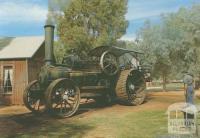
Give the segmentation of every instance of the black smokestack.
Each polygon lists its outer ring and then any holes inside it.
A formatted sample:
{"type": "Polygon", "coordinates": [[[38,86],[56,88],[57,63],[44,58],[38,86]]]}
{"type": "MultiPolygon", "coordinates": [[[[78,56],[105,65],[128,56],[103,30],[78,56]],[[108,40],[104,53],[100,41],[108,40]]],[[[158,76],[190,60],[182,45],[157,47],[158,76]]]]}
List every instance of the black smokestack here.
{"type": "Polygon", "coordinates": [[[54,53],[53,55],[54,51],[53,47],[54,41],[54,27],[55,29],[54,25],[48,24],[44,26],[45,30],[45,61],[46,65],[52,65],[54,62],[54,53]]]}
{"type": "Polygon", "coordinates": [[[53,47],[54,41],[54,29],[56,27],[52,24],[55,24],[58,17],[63,15],[65,9],[68,8],[68,7],[71,2],[71,0],[48,0],[48,13],[45,27],[45,59],[46,65],[50,65],[54,64],[55,59],[54,56],[54,51],[53,47]]]}

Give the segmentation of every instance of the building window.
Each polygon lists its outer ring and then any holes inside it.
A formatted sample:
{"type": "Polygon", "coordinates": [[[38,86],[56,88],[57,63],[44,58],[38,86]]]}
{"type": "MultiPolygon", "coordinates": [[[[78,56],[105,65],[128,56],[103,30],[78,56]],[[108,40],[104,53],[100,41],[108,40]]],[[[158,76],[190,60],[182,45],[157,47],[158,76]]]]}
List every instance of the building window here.
{"type": "Polygon", "coordinates": [[[3,89],[4,93],[12,93],[13,87],[13,67],[11,66],[5,66],[3,70],[3,89]]]}

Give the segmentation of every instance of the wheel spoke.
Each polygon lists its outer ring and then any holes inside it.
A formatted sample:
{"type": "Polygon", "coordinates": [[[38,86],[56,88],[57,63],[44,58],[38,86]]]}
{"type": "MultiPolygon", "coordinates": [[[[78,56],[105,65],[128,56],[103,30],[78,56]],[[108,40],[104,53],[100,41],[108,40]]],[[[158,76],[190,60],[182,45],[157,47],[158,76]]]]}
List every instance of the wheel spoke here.
{"type": "Polygon", "coordinates": [[[104,70],[111,66],[113,64],[109,64],[105,66],[104,69],[104,70]]]}
{"type": "Polygon", "coordinates": [[[69,108],[73,109],[73,105],[67,101],[65,102],[71,107],[69,108]]]}
{"type": "Polygon", "coordinates": [[[33,100],[33,108],[36,109],[36,105],[37,101],[35,103],[33,100]]]}
{"type": "Polygon", "coordinates": [[[68,100],[74,102],[74,99],[70,99],[73,97],[69,97],[68,100]]]}
{"type": "Polygon", "coordinates": [[[61,106],[61,102],[58,103],[57,102],[55,107],[52,108],[57,108],[60,104],[61,106]]]}
{"type": "Polygon", "coordinates": [[[38,102],[39,100],[37,100],[34,104],[34,109],[38,110],[37,109],[39,105],[38,104],[38,102]]]}
{"type": "Polygon", "coordinates": [[[38,108],[37,110],[39,111],[40,109],[40,98],[39,100],[39,101],[38,105],[39,103],[38,108]]]}
{"type": "Polygon", "coordinates": [[[65,101],[65,111],[67,111],[67,101],[65,101]]]}
{"type": "Polygon", "coordinates": [[[63,108],[63,101],[62,101],[60,109],[60,114],[62,114],[63,108]]]}

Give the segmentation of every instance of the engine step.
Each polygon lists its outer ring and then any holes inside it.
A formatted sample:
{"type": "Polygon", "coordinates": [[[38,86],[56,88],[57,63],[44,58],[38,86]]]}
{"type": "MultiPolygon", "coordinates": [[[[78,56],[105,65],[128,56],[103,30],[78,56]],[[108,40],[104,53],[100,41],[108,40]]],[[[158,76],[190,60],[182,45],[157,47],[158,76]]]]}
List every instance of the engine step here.
{"type": "Polygon", "coordinates": [[[84,86],[79,88],[81,89],[79,90],[102,90],[109,89],[105,86],[84,86]]]}
{"type": "Polygon", "coordinates": [[[91,93],[87,92],[83,93],[81,91],[81,98],[88,98],[101,97],[103,95],[100,93],[93,93],[89,92],[91,93]]]}

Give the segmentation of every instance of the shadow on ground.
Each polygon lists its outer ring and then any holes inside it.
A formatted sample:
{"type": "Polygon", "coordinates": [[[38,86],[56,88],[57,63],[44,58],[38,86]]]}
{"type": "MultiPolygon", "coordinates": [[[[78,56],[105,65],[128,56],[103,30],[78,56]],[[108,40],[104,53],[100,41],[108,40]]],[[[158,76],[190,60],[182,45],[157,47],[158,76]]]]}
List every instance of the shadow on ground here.
{"type": "Polygon", "coordinates": [[[102,103],[98,103],[92,100],[93,101],[90,101],[87,103],[80,104],[79,109],[75,115],[75,116],[84,114],[85,113],[92,111],[102,110],[103,109],[112,107],[113,105],[117,105],[117,101],[109,104],[102,103]]]}
{"type": "Polygon", "coordinates": [[[70,119],[61,120],[53,118],[48,117],[50,116],[44,115],[36,116],[29,113],[29,114],[14,115],[6,118],[1,116],[0,121],[0,132],[1,136],[10,138],[17,137],[40,137],[56,137],[77,137],[82,136],[88,131],[94,128],[93,126],[86,125],[76,121],[68,120],[70,119]]]}
{"type": "Polygon", "coordinates": [[[80,105],[80,109],[74,117],[62,119],[52,117],[46,114],[46,113],[38,115],[35,115],[31,113],[25,113],[17,115],[8,115],[0,116],[0,133],[1,137],[13,138],[14,137],[65,137],[69,138],[74,137],[83,137],[87,132],[92,130],[96,127],[89,124],[85,124],[78,120],[78,118],[80,118],[83,116],[85,116],[84,113],[88,113],[91,110],[101,110],[101,109],[109,107],[110,106],[105,106],[99,105],[94,102],[90,103],[80,105]]]}

